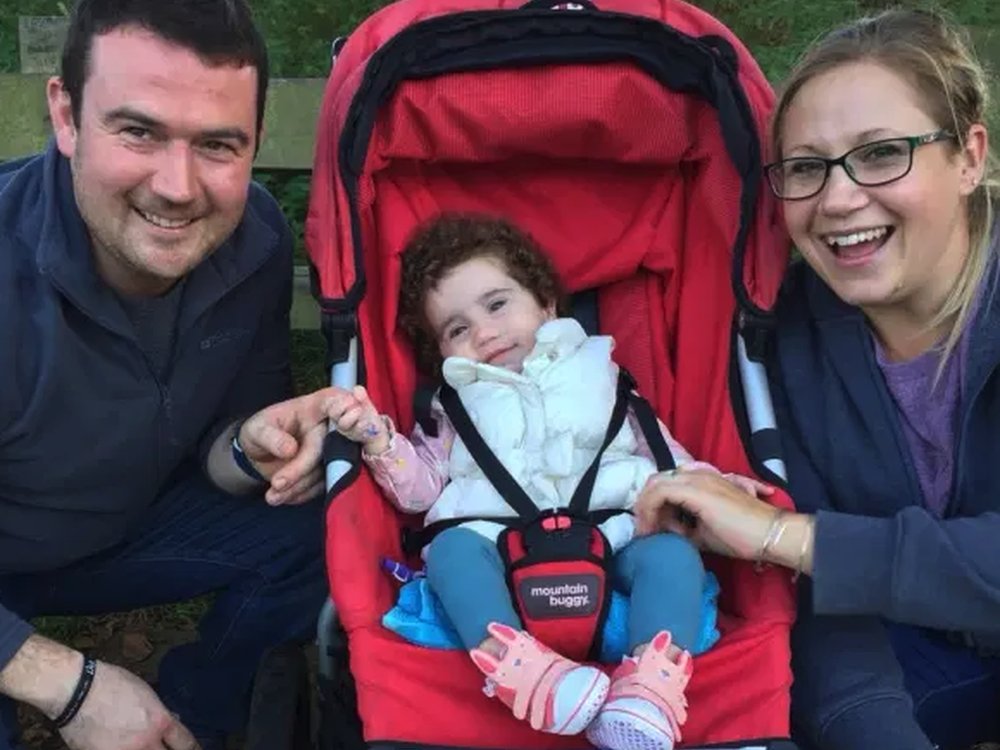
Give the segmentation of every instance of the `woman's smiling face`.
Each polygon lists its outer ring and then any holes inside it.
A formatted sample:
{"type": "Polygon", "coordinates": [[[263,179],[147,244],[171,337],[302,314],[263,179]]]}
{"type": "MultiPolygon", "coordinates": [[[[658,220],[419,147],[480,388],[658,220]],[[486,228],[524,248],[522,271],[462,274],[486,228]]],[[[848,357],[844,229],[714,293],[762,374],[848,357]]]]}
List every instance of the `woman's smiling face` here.
{"type": "MultiPolygon", "coordinates": [[[[808,199],[784,202],[785,219],[791,237],[803,256],[839,297],[866,310],[898,306],[919,310],[937,310],[960,273],[969,249],[966,197],[975,186],[967,168],[967,156],[951,139],[916,147],[910,172],[899,180],[877,187],[858,186],[840,166],[832,167],[822,191],[808,199]]],[[[949,126],[932,120],[909,81],[875,62],[853,62],[836,67],[807,81],[793,97],[781,124],[781,158],[815,155],[833,159],[863,144],[887,138],[921,136],[949,126]]]]}

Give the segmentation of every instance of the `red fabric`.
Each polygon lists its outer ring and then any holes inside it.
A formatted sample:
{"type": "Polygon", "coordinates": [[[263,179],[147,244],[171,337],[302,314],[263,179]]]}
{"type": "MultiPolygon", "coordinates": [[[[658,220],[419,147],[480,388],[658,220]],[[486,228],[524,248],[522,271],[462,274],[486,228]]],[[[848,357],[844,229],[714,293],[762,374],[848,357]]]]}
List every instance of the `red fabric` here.
{"type": "MultiPolygon", "coordinates": [[[[312,187],[306,226],[306,243],[313,261],[319,270],[322,297],[340,299],[356,280],[350,225],[346,213],[346,196],[338,178],[337,140],[369,59],[388,40],[409,25],[436,16],[470,10],[517,9],[525,0],[400,0],[372,15],[354,32],[342,50],[327,83],[319,117],[312,187]]],[[[690,36],[714,35],[726,39],[737,52],[739,79],[753,112],[759,133],[765,133],[774,98],[766,78],[745,46],[726,26],[704,11],[679,0],[603,0],[598,4],[604,10],[641,15],[659,20],[690,36]]],[[[767,308],[773,303],[787,257],[787,244],[779,223],[779,203],[762,187],[744,269],[744,281],[758,305],[767,308]]],[[[610,90],[575,89],[566,84],[559,83],[535,96],[526,89],[516,101],[543,106],[540,121],[522,115],[520,122],[529,126],[546,122],[560,113],[554,106],[545,106],[554,94],[561,92],[568,98],[597,103],[602,96],[605,100],[604,111],[613,113],[614,128],[626,123],[628,111],[609,97],[610,90]]],[[[675,125],[662,112],[652,112],[652,130],[668,130],[675,125]]],[[[539,69],[521,73],[519,83],[529,85],[539,69]]],[[[477,74],[471,86],[488,90],[483,82],[491,75],[477,74]]],[[[516,131],[509,134],[511,142],[520,134],[516,131]]],[[[577,157],[590,158],[589,149],[577,157]]],[[[370,193],[372,184],[362,185],[370,193]]],[[[412,210],[427,204],[418,202],[412,210]]],[[[719,250],[729,251],[730,244],[719,250]]]]}
{"type": "MultiPolygon", "coordinates": [[[[501,555],[508,567],[515,606],[526,631],[565,657],[578,661],[584,661],[600,651],[595,648],[595,641],[603,626],[610,595],[609,583],[610,549],[601,532],[590,527],[589,559],[583,558],[572,560],[545,560],[546,549],[533,555],[526,550],[521,530],[512,529],[500,537],[498,544],[504,551],[501,555]],[[551,585],[553,577],[586,576],[594,582],[592,611],[582,615],[578,610],[571,615],[534,617],[523,599],[525,582],[547,579],[542,585],[551,585]]],[[[571,522],[567,517],[561,517],[567,528],[571,522]]]]}
{"type": "MultiPolygon", "coordinates": [[[[486,698],[479,689],[484,678],[464,652],[418,649],[405,643],[386,630],[374,626],[355,629],[351,634],[351,660],[367,740],[394,740],[433,745],[447,744],[471,747],[538,748],[580,748],[581,738],[537,734],[524,722],[514,719],[509,709],[496,700],[486,698]]],[[[783,723],[775,718],[788,712],[787,693],[791,680],[780,665],[788,660],[787,624],[763,621],[740,627],[726,635],[724,644],[696,659],[694,675],[687,691],[691,711],[683,730],[685,745],[732,741],[740,739],[787,736],[787,718],[783,723]]]]}
{"type": "MultiPolygon", "coordinates": [[[[506,215],[531,232],[549,252],[570,290],[598,287],[601,329],[617,338],[616,359],[634,373],[643,393],[690,453],[725,470],[751,474],[739,437],[728,388],[730,337],[736,309],[731,284],[731,250],[737,229],[739,184],[723,148],[715,112],[703,102],[668,92],[626,63],[461,73],[403,83],[379,111],[358,190],[366,292],[358,311],[367,384],[373,399],[406,432],[412,427],[412,395],[417,380],[408,346],[395,328],[399,251],[417,223],[441,210],[480,210],[506,215]]],[[[365,472],[332,501],[328,514],[328,567],[333,598],[348,634],[366,739],[454,745],[537,748],[579,745],[580,740],[536,734],[501,705],[478,694],[482,679],[465,654],[422,649],[403,643],[378,625],[395,592],[378,565],[381,555],[399,556],[399,524],[417,521],[396,516],[365,472]]],[[[789,636],[794,600],[787,572],[755,573],[750,565],[712,558],[708,562],[720,579],[723,639],[695,662],[685,743],[700,744],[788,734],[789,636]]],[[[336,162],[339,133],[370,54],[405,25],[439,13],[520,5],[494,0],[402,0],[373,15],[350,37],[330,78],[322,108],[306,238],[324,298],[340,299],[356,281],[347,199],[336,162]]],[[[762,131],[773,99],[766,82],[745,48],[714,18],[677,0],[597,0],[601,8],[656,17],[692,35],[715,34],[727,38],[737,50],[741,80],[762,131]]],[[[747,253],[743,279],[760,306],[772,304],[786,260],[786,242],[778,227],[776,205],[762,189],[747,253]]]]}
{"type": "MultiPolygon", "coordinates": [[[[350,637],[351,670],[354,675],[366,739],[442,745],[520,748],[579,747],[580,740],[535,733],[497,701],[486,699],[479,690],[484,679],[464,652],[425,649],[410,645],[379,626],[381,615],[390,607],[395,588],[378,568],[380,554],[399,554],[397,518],[364,476],[332,502],[328,519],[330,534],[329,558],[333,597],[350,637]]],[[[685,744],[721,743],[750,738],[788,736],[790,673],[788,636],[793,613],[788,574],[773,569],[757,574],[750,565],[709,558],[710,567],[719,576],[722,589],[719,644],[695,660],[694,676],[687,692],[691,711],[684,729],[685,744]]]]}

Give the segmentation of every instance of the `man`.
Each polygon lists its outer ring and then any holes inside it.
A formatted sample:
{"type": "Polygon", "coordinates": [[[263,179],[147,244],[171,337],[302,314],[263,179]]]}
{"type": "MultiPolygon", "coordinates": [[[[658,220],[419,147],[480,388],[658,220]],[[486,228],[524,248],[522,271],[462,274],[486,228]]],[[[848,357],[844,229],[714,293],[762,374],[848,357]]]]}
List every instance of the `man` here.
{"type": "Polygon", "coordinates": [[[278,643],[309,637],[325,593],[321,548],[322,502],[305,502],[321,494],[320,454],[329,395],[326,390],[284,402],[290,395],[288,319],[293,240],[274,200],[249,180],[259,142],[268,76],[266,51],[243,0],[80,0],[71,19],[60,76],[49,81],[47,93],[55,140],[45,153],[0,169],[0,750],[15,747],[15,701],[31,703],[56,721],[68,746],[85,750],[222,748],[226,733],[244,723],[253,676],[262,653],[278,643]],[[217,591],[196,642],[174,649],[162,662],[157,693],[125,669],[86,660],[79,652],[33,633],[26,620],[36,615],[108,612],[197,596],[217,591]]]}

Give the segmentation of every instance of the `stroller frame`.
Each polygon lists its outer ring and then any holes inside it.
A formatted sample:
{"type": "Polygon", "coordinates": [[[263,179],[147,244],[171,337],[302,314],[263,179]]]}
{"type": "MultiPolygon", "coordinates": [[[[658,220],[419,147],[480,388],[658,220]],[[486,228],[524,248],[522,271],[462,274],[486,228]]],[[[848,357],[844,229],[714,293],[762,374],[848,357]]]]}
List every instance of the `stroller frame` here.
{"type": "MultiPolygon", "coordinates": [[[[651,75],[669,75],[670,71],[656,70],[655,55],[646,56],[636,48],[635,37],[662,40],[662,33],[680,39],[681,48],[710,49],[721,61],[715,70],[721,81],[736,79],[736,55],[725,39],[716,37],[693,40],[650,18],[597,12],[589,2],[554,7],[580,12],[554,14],[547,3],[515,16],[509,11],[469,11],[421,21],[401,31],[373,56],[356,100],[381,102],[400,77],[487,68],[519,62],[515,57],[503,55],[502,45],[488,49],[479,43],[474,50],[462,50],[461,37],[488,16],[493,23],[503,14],[506,28],[537,23],[539,18],[577,32],[554,44],[550,35],[545,46],[531,49],[530,63],[600,61],[624,56],[651,75]],[[598,48],[581,42],[580,29],[600,23],[602,37],[614,36],[615,28],[627,45],[598,48]]],[[[750,299],[742,282],[743,252],[756,202],[760,158],[758,142],[751,137],[744,142],[725,144],[743,179],[741,224],[734,247],[733,289],[738,305],[738,318],[734,323],[730,372],[730,388],[744,444],[750,448],[751,459],[759,474],[780,483],[785,473],[778,446],[775,421],[762,362],[761,342],[767,326],[767,312],[750,299]]],[[[328,599],[318,622],[320,716],[318,737],[322,750],[365,747],[359,720],[353,710],[347,659],[347,641],[340,627],[334,603],[328,599]]],[[[335,298],[326,295],[321,283],[314,277],[314,289],[323,310],[323,329],[329,344],[331,385],[349,389],[359,382],[360,351],[355,310],[364,294],[364,278],[359,278],[335,298]]],[[[346,129],[337,146],[342,177],[352,202],[351,229],[356,254],[360,254],[361,225],[353,207],[357,194],[356,178],[363,166],[366,144],[374,123],[374,112],[355,103],[348,114],[346,129]]],[[[358,450],[331,431],[324,451],[328,497],[332,500],[358,473],[358,450]]],[[[753,124],[748,104],[738,96],[719,104],[735,116],[753,124]]],[[[768,740],[766,748],[788,750],[796,747],[785,739],[768,740]]],[[[721,748],[765,749],[760,742],[748,745],[714,745],[721,748]]],[[[405,742],[383,745],[398,750],[405,742]]],[[[366,745],[383,750],[379,742],[366,745]]],[[[334,45],[335,56],[343,45],[334,45]]]]}

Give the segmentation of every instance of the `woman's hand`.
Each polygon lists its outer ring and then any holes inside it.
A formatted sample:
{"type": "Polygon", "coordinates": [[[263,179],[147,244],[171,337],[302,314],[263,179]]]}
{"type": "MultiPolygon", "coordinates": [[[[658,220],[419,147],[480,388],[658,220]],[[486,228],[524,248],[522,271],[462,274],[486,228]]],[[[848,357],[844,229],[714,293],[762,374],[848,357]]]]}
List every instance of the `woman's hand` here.
{"type": "Polygon", "coordinates": [[[781,510],[751,495],[723,476],[706,471],[684,471],[680,472],[664,472],[651,476],[640,493],[634,507],[637,531],[640,535],[670,530],[688,537],[701,548],[731,557],[756,560],[764,543],[781,510]]]}

